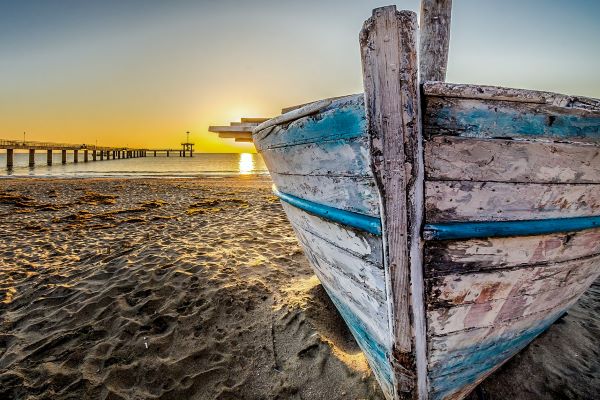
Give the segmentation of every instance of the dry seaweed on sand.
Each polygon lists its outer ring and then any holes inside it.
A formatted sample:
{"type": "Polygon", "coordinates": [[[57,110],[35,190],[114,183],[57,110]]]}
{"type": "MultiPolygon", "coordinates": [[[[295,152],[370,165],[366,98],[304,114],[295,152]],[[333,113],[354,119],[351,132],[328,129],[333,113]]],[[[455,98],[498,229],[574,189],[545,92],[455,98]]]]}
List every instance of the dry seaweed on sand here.
{"type": "Polygon", "coordinates": [[[116,203],[117,195],[109,194],[105,194],[92,191],[86,191],[83,196],[78,199],[78,203],[82,204],[97,205],[112,205],[116,203]]]}

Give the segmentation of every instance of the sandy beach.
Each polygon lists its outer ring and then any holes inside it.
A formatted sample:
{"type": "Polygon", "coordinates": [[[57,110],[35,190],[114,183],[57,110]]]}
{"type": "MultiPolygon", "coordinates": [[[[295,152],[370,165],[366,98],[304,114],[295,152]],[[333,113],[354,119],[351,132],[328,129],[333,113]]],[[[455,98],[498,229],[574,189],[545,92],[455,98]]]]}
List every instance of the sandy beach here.
{"type": "MultiPolygon", "coordinates": [[[[2,179],[0,186],[0,399],[384,399],[367,365],[366,360],[307,263],[277,199],[271,194],[269,177],[244,177],[230,178],[169,179],[2,179]]],[[[476,389],[469,399],[593,399],[600,389],[600,282],[596,282],[569,313],[476,389]]]]}

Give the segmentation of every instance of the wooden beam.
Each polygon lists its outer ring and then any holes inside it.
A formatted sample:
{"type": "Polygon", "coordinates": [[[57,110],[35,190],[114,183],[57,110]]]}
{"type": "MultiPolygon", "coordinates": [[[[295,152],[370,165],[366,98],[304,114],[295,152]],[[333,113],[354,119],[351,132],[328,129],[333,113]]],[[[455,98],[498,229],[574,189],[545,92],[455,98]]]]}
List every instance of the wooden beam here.
{"type": "Polygon", "coordinates": [[[230,132],[223,132],[225,133],[220,133],[218,134],[220,138],[230,138],[239,139],[237,138],[244,139],[252,139],[252,135],[251,133],[241,132],[234,132],[228,133],[230,132]]]}
{"type": "Polygon", "coordinates": [[[270,119],[271,118],[263,117],[245,117],[240,119],[240,121],[243,123],[261,123],[266,121],[270,119]]]}
{"type": "Polygon", "coordinates": [[[236,137],[235,142],[247,142],[252,143],[253,141],[253,139],[251,138],[237,138],[236,137]]]}
{"type": "Polygon", "coordinates": [[[226,132],[238,132],[251,133],[254,127],[242,126],[209,126],[208,131],[209,129],[209,132],[217,133],[226,132]]]}
{"type": "Polygon", "coordinates": [[[254,127],[258,125],[260,123],[256,122],[249,123],[247,122],[230,122],[230,126],[239,126],[254,127]]]}
{"type": "Polygon", "coordinates": [[[421,0],[420,25],[420,81],[445,81],[448,58],[451,16],[452,0],[421,0]]]}
{"type": "Polygon", "coordinates": [[[383,231],[387,264],[386,269],[392,300],[391,324],[393,347],[392,363],[395,373],[397,397],[416,397],[416,383],[418,387],[419,398],[427,398],[426,374],[425,311],[423,296],[423,270],[420,232],[423,215],[423,186],[424,182],[417,55],[417,39],[418,31],[416,14],[408,11],[397,12],[395,6],[374,9],[372,18],[365,22],[360,38],[365,94],[365,105],[371,149],[371,166],[380,193],[383,231]]]}

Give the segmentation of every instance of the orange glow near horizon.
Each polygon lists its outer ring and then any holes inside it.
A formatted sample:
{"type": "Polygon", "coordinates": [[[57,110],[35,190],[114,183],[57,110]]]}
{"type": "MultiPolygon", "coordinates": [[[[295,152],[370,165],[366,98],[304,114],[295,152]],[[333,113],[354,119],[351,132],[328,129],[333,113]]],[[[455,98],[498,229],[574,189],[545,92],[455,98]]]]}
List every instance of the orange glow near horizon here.
{"type": "MultiPolygon", "coordinates": [[[[272,117],[279,115],[281,108],[324,98],[363,92],[358,35],[364,21],[380,3],[374,0],[279,2],[264,0],[256,2],[167,2],[142,0],[89,2],[57,0],[50,2],[8,2],[2,7],[3,20],[0,29],[0,138],[22,140],[24,130],[29,140],[152,148],[179,148],[189,130],[197,152],[255,153],[254,144],[225,139],[207,131],[209,125],[226,125],[243,117],[272,117]]],[[[600,36],[600,26],[595,17],[600,10],[600,3],[575,0],[567,5],[552,5],[540,10],[534,3],[509,0],[502,2],[465,0],[454,4],[447,81],[483,84],[544,90],[600,98],[600,76],[597,72],[600,56],[596,38],[600,36]],[[505,20],[510,20],[512,28],[506,31],[505,20]]],[[[400,8],[419,11],[419,0],[404,0],[400,8]]]]}

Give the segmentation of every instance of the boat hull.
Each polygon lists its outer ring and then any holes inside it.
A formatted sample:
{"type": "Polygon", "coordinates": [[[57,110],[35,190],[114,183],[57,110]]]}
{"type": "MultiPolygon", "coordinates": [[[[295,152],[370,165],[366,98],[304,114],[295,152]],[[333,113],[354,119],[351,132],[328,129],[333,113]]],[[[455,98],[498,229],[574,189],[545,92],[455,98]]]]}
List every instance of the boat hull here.
{"type": "MultiPolygon", "coordinates": [[[[425,164],[422,284],[425,288],[423,316],[426,322],[426,397],[433,399],[463,398],[481,381],[559,319],[600,274],[600,152],[599,141],[600,113],[594,109],[544,103],[526,104],[515,100],[478,98],[458,99],[447,94],[457,90],[447,83],[444,91],[437,84],[424,88],[423,128],[425,164]],[[552,126],[559,121],[563,129],[552,126]]],[[[254,132],[254,140],[269,169],[285,211],[314,270],[364,352],[387,398],[393,399],[411,396],[399,388],[415,388],[416,367],[399,358],[394,350],[393,317],[396,311],[390,288],[391,277],[385,249],[386,243],[380,193],[371,165],[371,150],[362,94],[335,99],[312,113],[254,132]]]]}

